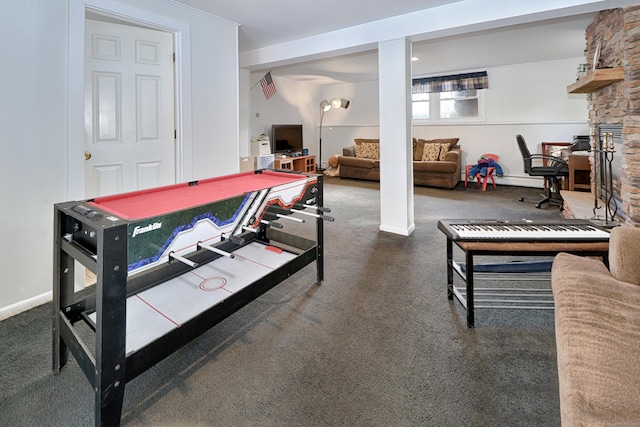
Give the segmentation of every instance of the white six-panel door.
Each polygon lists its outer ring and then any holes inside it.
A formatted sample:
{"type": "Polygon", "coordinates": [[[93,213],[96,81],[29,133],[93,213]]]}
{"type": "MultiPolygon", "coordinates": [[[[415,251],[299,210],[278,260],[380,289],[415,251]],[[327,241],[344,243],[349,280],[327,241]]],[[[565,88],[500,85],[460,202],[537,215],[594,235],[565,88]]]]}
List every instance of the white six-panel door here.
{"type": "Polygon", "coordinates": [[[173,35],[159,31],[86,19],[85,46],[85,184],[87,198],[153,187],[175,183],[174,90],[173,35]]]}

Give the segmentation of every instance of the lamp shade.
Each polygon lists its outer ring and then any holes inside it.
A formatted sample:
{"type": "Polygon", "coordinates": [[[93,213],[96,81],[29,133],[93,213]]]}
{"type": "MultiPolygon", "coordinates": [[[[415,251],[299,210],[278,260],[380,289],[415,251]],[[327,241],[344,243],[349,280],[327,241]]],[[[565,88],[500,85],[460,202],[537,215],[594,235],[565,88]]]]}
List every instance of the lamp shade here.
{"type": "Polygon", "coordinates": [[[342,98],[341,100],[340,98],[340,103],[339,107],[346,109],[349,107],[350,103],[350,101],[344,98],[342,98]]]}
{"type": "Polygon", "coordinates": [[[320,106],[321,110],[325,112],[329,111],[332,107],[332,106],[327,100],[323,100],[320,104],[320,106]]]}

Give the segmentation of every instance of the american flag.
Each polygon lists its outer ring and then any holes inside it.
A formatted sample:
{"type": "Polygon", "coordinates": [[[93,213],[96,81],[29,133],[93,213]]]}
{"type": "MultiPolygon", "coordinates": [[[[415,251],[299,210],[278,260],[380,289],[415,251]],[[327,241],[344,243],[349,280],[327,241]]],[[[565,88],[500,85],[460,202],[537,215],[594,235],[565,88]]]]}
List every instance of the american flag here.
{"type": "Polygon", "coordinates": [[[276,88],[271,76],[271,72],[268,72],[260,81],[264,94],[266,99],[268,99],[276,93],[276,88]]]}

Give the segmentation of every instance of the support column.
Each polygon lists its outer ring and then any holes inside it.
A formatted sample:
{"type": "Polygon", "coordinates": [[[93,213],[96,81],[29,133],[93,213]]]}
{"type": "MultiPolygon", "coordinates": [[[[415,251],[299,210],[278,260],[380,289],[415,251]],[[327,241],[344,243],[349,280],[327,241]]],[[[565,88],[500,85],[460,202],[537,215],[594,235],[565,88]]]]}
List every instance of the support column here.
{"type": "Polygon", "coordinates": [[[407,236],[415,229],[414,210],[411,116],[411,42],[405,38],[395,40],[380,42],[378,46],[379,64],[380,183],[381,219],[380,230],[407,236]]]}

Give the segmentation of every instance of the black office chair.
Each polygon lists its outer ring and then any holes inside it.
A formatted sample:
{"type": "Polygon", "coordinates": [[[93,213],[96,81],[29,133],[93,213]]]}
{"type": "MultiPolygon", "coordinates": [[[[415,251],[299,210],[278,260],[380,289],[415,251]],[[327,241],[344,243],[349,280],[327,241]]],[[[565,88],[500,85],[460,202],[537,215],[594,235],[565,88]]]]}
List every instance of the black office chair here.
{"type": "MultiPolygon", "coordinates": [[[[548,203],[557,205],[562,209],[563,200],[560,194],[560,185],[562,177],[568,177],[569,171],[567,162],[557,157],[541,154],[531,154],[522,135],[516,135],[518,145],[523,158],[524,166],[524,172],[531,176],[540,176],[546,178],[547,182],[545,194],[541,195],[543,198],[535,204],[535,208],[540,208],[543,204],[548,203]],[[547,166],[532,166],[534,160],[547,161],[547,166]]],[[[524,201],[524,197],[520,197],[519,201],[524,201]]]]}

